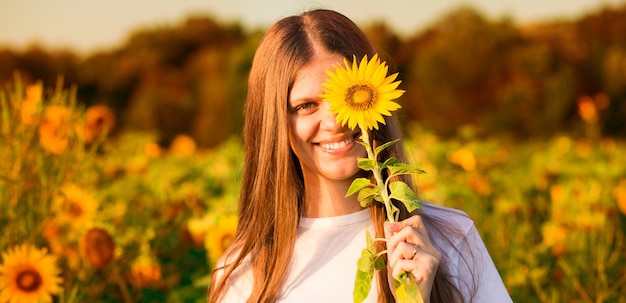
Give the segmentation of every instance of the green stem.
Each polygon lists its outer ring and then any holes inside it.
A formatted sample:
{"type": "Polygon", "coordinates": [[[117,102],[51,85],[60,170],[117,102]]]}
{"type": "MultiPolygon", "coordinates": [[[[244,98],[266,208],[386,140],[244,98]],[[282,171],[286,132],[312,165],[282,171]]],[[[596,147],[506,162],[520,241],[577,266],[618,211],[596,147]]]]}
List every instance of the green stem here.
{"type": "Polygon", "coordinates": [[[374,160],[374,166],[372,170],[376,181],[376,185],[381,196],[386,209],[387,218],[389,222],[395,222],[393,211],[393,207],[391,203],[391,199],[388,192],[383,179],[381,169],[379,165],[377,160],[377,156],[374,151],[370,142],[368,129],[361,127],[362,138],[366,148],[367,154],[369,159],[374,160]]]}

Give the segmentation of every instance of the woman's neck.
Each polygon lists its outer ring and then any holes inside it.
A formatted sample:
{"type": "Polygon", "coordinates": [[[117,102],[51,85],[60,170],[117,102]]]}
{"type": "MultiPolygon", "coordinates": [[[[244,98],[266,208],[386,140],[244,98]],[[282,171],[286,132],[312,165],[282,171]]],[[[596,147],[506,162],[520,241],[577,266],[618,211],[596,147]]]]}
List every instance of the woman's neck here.
{"type": "Polygon", "coordinates": [[[339,181],[320,179],[314,180],[306,180],[304,201],[302,207],[302,216],[307,217],[327,217],[343,215],[353,213],[363,209],[360,205],[357,199],[357,193],[346,198],[345,195],[351,183],[351,180],[345,181],[339,181]]]}

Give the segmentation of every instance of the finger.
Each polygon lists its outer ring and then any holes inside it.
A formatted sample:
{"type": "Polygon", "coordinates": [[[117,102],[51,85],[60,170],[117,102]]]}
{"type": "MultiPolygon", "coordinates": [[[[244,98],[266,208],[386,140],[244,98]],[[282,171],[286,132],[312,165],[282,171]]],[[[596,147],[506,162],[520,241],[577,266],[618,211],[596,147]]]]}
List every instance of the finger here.
{"type": "Polygon", "coordinates": [[[423,281],[432,280],[432,279],[436,273],[439,264],[439,260],[433,256],[426,253],[418,253],[414,259],[407,260],[405,259],[401,259],[396,262],[395,266],[392,267],[392,276],[396,278],[404,272],[409,272],[414,278],[418,284],[423,281]]]}
{"type": "Polygon", "coordinates": [[[388,251],[393,251],[402,243],[407,243],[416,246],[417,248],[429,250],[432,245],[429,238],[420,233],[410,226],[405,226],[396,233],[391,232],[392,228],[391,226],[388,228],[386,228],[387,246],[388,251]]]}
{"type": "Polygon", "coordinates": [[[399,242],[397,246],[392,250],[388,250],[388,263],[392,268],[398,260],[410,260],[414,259],[417,254],[418,254],[419,250],[417,246],[406,242],[399,242]]]}

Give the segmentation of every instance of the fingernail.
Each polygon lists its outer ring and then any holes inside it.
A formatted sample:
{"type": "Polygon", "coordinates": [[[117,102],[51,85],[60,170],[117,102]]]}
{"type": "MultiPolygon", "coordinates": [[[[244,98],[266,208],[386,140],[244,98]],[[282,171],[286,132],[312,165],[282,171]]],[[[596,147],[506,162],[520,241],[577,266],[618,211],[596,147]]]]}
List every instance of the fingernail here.
{"type": "Polygon", "coordinates": [[[389,222],[389,227],[392,232],[398,231],[399,229],[399,224],[394,222],[390,223],[389,222]]]}

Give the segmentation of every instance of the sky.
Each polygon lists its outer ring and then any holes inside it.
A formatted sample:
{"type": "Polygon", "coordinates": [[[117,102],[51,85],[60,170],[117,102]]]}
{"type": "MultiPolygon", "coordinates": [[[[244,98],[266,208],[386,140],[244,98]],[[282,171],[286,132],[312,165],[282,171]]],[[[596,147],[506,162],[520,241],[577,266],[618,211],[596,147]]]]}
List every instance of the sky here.
{"type": "Polygon", "coordinates": [[[19,50],[35,43],[53,49],[66,49],[85,54],[101,49],[113,48],[122,44],[133,31],[159,26],[177,25],[191,15],[212,16],[221,22],[240,22],[247,28],[265,28],[278,19],[313,8],[325,8],[337,10],[362,25],[377,21],[383,21],[401,34],[413,34],[433,23],[453,9],[463,5],[473,7],[488,18],[497,19],[507,17],[520,24],[557,20],[573,19],[606,6],[626,5],[626,0],[348,0],[141,0],[0,0],[0,47],[9,47],[19,50]]]}

